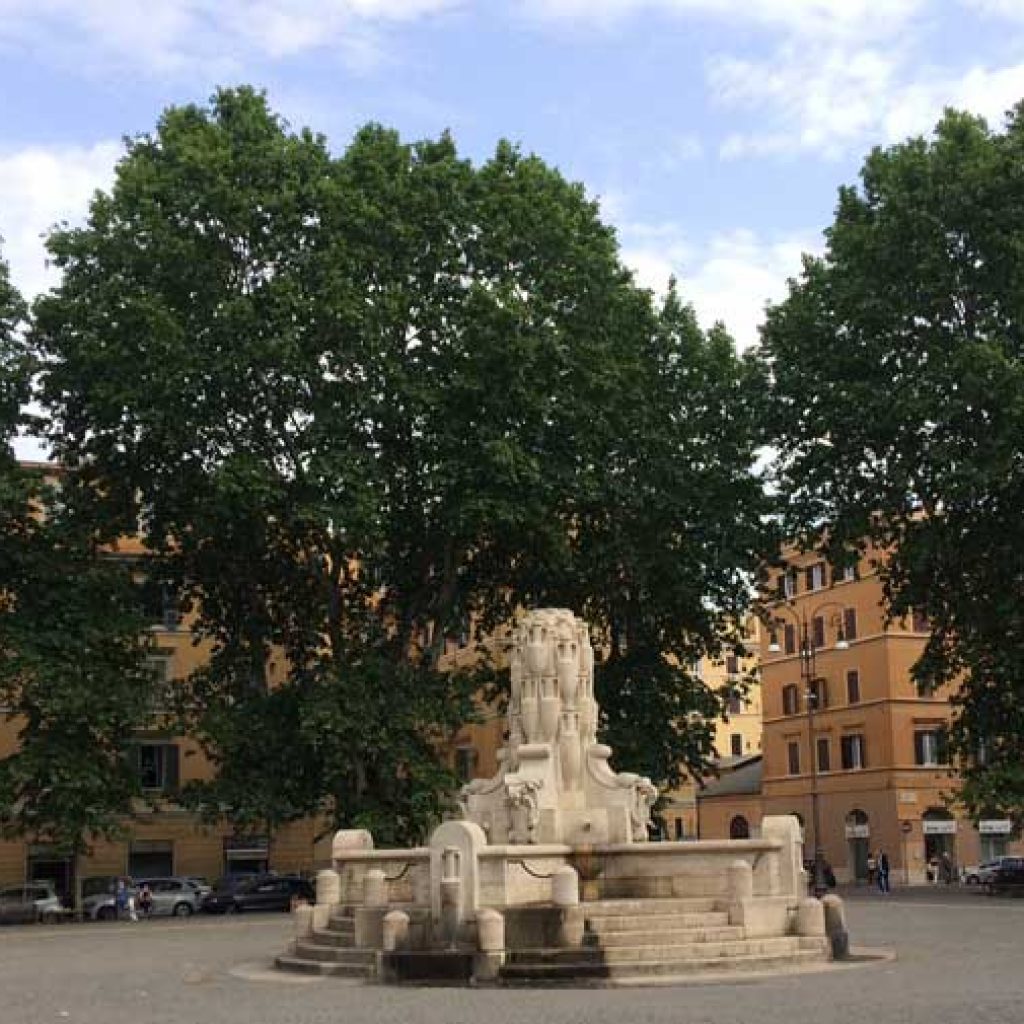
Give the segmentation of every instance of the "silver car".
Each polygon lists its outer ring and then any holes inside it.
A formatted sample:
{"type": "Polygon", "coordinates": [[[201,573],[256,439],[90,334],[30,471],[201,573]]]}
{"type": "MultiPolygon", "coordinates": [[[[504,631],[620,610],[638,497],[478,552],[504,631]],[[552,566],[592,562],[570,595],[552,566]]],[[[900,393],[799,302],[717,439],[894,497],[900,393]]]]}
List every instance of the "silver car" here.
{"type": "Polygon", "coordinates": [[[181,877],[158,877],[137,880],[135,893],[137,909],[141,912],[143,908],[140,894],[144,886],[148,887],[152,898],[149,916],[168,916],[187,917],[198,911],[201,898],[200,888],[190,879],[181,877]]]}
{"type": "Polygon", "coordinates": [[[37,881],[0,890],[0,919],[53,922],[61,920],[64,915],[64,909],[51,881],[37,881]]]}

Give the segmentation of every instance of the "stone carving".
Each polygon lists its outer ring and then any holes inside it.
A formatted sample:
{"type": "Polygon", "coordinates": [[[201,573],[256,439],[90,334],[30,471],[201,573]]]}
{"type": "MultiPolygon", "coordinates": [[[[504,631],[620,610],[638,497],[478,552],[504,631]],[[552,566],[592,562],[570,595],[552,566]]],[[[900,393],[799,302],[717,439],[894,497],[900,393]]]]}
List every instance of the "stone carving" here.
{"type": "Polygon", "coordinates": [[[645,841],[656,790],[650,781],[634,774],[616,774],[608,765],[611,749],[595,740],[600,715],[593,688],[594,656],[586,624],[566,609],[539,609],[524,614],[513,629],[509,645],[511,689],[508,711],[508,743],[499,753],[499,772],[492,780],[475,780],[463,788],[458,799],[464,818],[485,827],[490,843],[588,843],[645,841]]]}

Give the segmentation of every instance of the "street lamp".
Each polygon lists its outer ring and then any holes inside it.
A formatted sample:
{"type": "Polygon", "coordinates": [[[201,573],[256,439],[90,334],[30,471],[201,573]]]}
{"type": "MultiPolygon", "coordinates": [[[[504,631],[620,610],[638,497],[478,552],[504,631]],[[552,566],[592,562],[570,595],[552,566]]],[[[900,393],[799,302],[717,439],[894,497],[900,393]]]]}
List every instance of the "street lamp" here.
{"type": "MultiPolygon", "coordinates": [[[[816,670],[816,647],[813,643],[809,626],[819,613],[831,607],[844,611],[843,606],[834,601],[827,601],[815,607],[810,613],[800,611],[788,604],[779,606],[777,611],[786,612],[791,616],[798,629],[798,650],[801,683],[807,705],[812,814],[812,824],[814,835],[813,860],[813,894],[819,899],[828,891],[824,882],[818,787],[818,771],[814,724],[814,717],[818,702],[819,690],[815,685],[820,683],[816,670]]],[[[770,653],[779,653],[781,649],[777,637],[777,626],[786,624],[783,618],[775,617],[770,628],[768,649],[770,653]]],[[[838,629],[835,650],[847,650],[849,646],[844,633],[842,616],[837,614],[838,629]]]]}

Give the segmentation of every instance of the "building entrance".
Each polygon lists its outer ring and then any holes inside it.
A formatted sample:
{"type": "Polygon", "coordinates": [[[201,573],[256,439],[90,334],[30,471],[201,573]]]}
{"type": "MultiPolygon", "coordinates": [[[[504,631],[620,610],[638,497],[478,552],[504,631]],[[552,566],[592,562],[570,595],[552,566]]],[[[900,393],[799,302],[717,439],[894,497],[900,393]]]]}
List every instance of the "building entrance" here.
{"type": "Polygon", "coordinates": [[[863,810],[854,809],[847,816],[845,823],[845,831],[848,847],[848,858],[847,862],[850,878],[858,884],[869,881],[868,863],[870,836],[870,826],[868,816],[863,810]]]}
{"type": "Polygon", "coordinates": [[[26,873],[27,881],[51,881],[58,895],[66,906],[71,906],[74,901],[75,875],[73,859],[69,857],[62,857],[46,847],[30,847],[27,860],[26,873]]]}
{"type": "Polygon", "coordinates": [[[949,812],[943,808],[930,808],[922,816],[922,825],[925,861],[933,882],[948,882],[958,877],[958,868],[956,860],[956,842],[957,822],[949,812]]]}

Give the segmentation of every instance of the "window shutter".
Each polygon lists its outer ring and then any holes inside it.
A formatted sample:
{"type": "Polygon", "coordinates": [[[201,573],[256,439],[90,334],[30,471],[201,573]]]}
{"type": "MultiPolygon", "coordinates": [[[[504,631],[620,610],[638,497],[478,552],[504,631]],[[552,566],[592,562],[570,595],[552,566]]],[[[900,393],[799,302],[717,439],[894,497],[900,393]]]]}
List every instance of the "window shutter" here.
{"type": "Polygon", "coordinates": [[[866,744],[864,735],[860,735],[858,738],[859,742],[860,762],[859,767],[865,770],[868,766],[868,761],[866,755],[866,744]]]}
{"type": "Polygon", "coordinates": [[[815,616],[812,621],[813,646],[816,648],[824,647],[825,643],[825,625],[824,618],[820,616],[815,616]]]}
{"type": "Polygon", "coordinates": [[[812,566],[805,569],[805,588],[808,592],[814,589],[814,567],[812,566]]]}
{"type": "Polygon", "coordinates": [[[843,615],[844,633],[846,641],[857,639],[857,622],[856,609],[851,607],[844,609],[843,615]]]}
{"type": "Polygon", "coordinates": [[[925,762],[924,739],[924,734],[919,731],[914,733],[915,761],[916,765],[923,765],[925,762]]]}
{"type": "Polygon", "coordinates": [[[167,744],[164,749],[165,767],[165,791],[172,793],[176,793],[179,788],[179,747],[175,744],[167,744]]]}
{"type": "Polygon", "coordinates": [[[788,623],[784,628],[784,650],[786,654],[794,654],[796,647],[796,640],[795,627],[788,623]]]}

